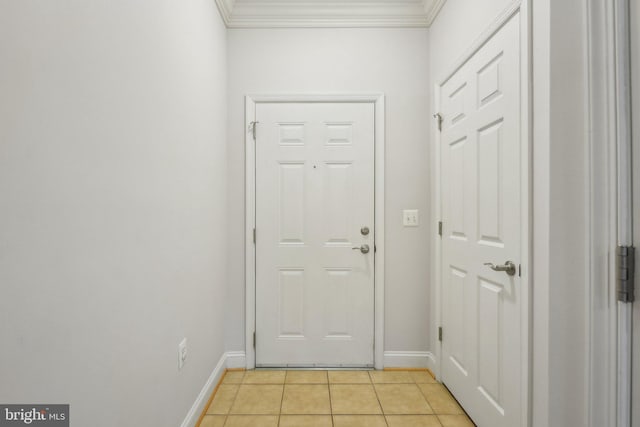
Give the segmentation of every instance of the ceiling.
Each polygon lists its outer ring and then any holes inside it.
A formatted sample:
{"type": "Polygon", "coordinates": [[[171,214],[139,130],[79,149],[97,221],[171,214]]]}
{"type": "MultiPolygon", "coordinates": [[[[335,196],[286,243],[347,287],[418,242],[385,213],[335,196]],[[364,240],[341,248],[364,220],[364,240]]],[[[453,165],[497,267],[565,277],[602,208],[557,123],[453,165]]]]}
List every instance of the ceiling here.
{"type": "Polygon", "coordinates": [[[428,27],[431,23],[446,0],[215,0],[226,24],[230,28],[270,28],[293,27],[428,27]]]}

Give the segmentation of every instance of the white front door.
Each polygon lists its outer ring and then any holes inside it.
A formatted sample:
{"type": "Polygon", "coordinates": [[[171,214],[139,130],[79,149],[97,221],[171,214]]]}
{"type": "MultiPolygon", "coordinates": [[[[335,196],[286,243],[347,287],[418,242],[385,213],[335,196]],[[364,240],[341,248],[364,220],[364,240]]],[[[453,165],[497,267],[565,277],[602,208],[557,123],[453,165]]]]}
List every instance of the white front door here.
{"type": "Polygon", "coordinates": [[[473,419],[481,427],[513,427],[523,424],[522,378],[526,373],[522,366],[522,345],[528,337],[522,333],[525,311],[522,306],[523,294],[520,266],[522,259],[522,201],[521,186],[527,172],[521,167],[522,155],[526,148],[526,141],[521,137],[520,46],[519,16],[515,15],[440,88],[442,123],[441,141],[442,217],[442,302],[443,328],[442,351],[442,380],[473,419]],[[503,265],[512,262],[514,269],[511,273],[493,270],[486,264],[503,265]]]}
{"type": "Polygon", "coordinates": [[[256,366],[373,366],[374,312],[374,105],[370,103],[259,103],[256,107],[256,227],[256,366]]]}

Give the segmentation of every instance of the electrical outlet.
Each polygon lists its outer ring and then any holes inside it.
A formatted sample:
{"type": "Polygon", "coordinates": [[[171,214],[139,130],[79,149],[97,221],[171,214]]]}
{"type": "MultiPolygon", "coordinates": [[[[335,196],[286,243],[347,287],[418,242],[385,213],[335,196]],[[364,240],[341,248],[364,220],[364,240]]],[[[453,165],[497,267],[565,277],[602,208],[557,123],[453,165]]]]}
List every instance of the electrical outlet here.
{"type": "Polygon", "coordinates": [[[404,210],[403,213],[403,226],[408,227],[417,227],[419,224],[419,214],[417,209],[412,209],[414,210],[404,210]]]}
{"type": "Polygon", "coordinates": [[[187,356],[187,339],[183,337],[183,340],[179,343],[178,348],[178,368],[180,371],[183,367],[185,363],[187,356]]]}

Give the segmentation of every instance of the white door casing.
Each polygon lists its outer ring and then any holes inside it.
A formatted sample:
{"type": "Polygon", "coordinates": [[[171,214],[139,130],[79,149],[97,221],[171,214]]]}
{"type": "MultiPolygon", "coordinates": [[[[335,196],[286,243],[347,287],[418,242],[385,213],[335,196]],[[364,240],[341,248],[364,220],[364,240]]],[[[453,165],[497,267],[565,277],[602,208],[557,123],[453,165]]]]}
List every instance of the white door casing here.
{"type": "Polygon", "coordinates": [[[322,96],[247,96],[247,122],[257,121],[257,140],[253,142],[249,130],[247,141],[247,232],[252,235],[252,226],[256,226],[257,242],[255,246],[247,238],[247,367],[265,366],[373,366],[380,367],[382,360],[382,325],[383,265],[382,200],[383,156],[382,95],[322,96]],[[257,353],[250,348],[253,326],[256,332],[257,353]],[[351,248],[368,243],[370,250],[367,254],[351,248]],[[369,234],[361,234],[361,227],[369,227],[369,234]],[[375,358],[374,353],[374,312],[375,316],[375,358]]]}
{"type": "Polygon", "coordinates": [[[528,226],[528,139],[523,131],[523,103],[520,12],[516,9],[484,40],[439,88],[440,113],[443,119],[440,140],[440,206],[443,225],[441,245],[441,278],[443,339],[441,349],[441,378],[479,426],[508,427],[526,424],[527,355],[522,353],[528,346],[528,290],[520,266],[527,262],[528,226]],[[503,264],[507,261],[513,262],[517,268],[514,276],[492,270],[484,263],[503,264]]]}
{"type": "Polygon", "coordinates": [[[633,228],[634,234],[633,243],[636,248],[636,261],[635,300],[633,310],[633,336],[632,341],[633,345],[632,354],[634,355],[632,369],[632,426],[640,427],[640,380],[640,342],[640,275],[637,263],[640,244],[640,4],[632,1],[630,18],[631,38],[631,47],[632,103],[633,145],[632,149],[633,155],[633,187],[634,191],[633,200],[633,228]]]}

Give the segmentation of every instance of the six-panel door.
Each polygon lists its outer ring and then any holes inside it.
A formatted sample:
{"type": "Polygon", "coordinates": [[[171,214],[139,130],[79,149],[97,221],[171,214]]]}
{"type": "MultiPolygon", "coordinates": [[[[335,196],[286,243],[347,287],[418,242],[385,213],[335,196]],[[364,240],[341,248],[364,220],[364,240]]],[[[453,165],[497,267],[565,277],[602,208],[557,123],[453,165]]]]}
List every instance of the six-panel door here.
{"type": "Polygon", "coordinates": [[[443,229],[442,244],[443,335],[442,352],[442,379],[478,426],[512,427],[522,424],[522,385],[521,346],[527,336],[521,336],[522,314],[522,286],[518,270],[521,259],[521,181],[523,174],[521,163],[520,107],[519,18],[516,14],[440,88],[443,123],[441,138],[442,202],[443,229]],[[485,264],[503,265],[508,260],[516,265],[515,275],[493,270],[485,264]]]}
{"type": "Polygon", "coordinates": [[[256,151],[256,366],[373,366],[374,310],[374,106],[370,103],[261,103],[256,105],[257,134],[256,151]],[[368,245],[369,252],[359,250],[363,245],[368,245]],[[362,233],[362,227],[368,227],[369,233],[362,233]]]}

